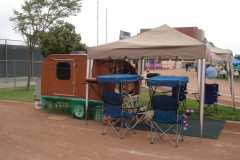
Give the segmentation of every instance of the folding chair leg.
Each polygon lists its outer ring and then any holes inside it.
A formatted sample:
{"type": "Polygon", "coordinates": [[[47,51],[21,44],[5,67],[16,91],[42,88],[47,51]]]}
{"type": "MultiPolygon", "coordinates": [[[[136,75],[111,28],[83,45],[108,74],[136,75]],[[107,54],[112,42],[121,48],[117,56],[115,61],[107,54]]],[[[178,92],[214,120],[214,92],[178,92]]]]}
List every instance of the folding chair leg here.
{"type": "Polygon", "coordinates": [[[108,123],[107,125],[103,127],[102,134],[102,135],[106,135],[107,132],[110,126],[109,125],[108,123]]]}
{"type": "Polygon", "coordinates": [[[183,129],[182,125],[181,125],[177,134],[176,146],[177,148],[180,141],[182,144],[183,140],[183,129]]]}
{"type": "Polygon", "coordinates": [[[103,127],[102,135],[106,135],[106,134],[110,127],[112,129],[115,134],[119,137],[120,137],[121,140],[122,138],[122,137],[117,129],[114,125],[112,120],[109,120],[107,125],[103,127]]]}
{"type": "Polygon", "coordinates": [[[173,146],[178,147],[179,141],[182,141],[183,139],[182,134],[183,136],[182,126],[174,125],[169,126],[169,128],[165,130],[163,130],[154,122],[152,122],[151,133],[152,133],[151,136],[152,140],[151,138],[151,143],[155,142],[154,141],[155,135],[154,137],[153,130],[154,129],[160,130],[159,131],[159,137],[161,138],[163,136],[167,138],[167,139],[173,146]],[[172,139],[168,134],[169,130],[170,132],[171,130],[175,132],[176,136],[175,135],[175,140],[172,139]]]}
{"type": "Polygon", "coordinates": [[[177,123],[177,127],[176,140],[176,146],[174,147],[178,147],[179,141],[181,137],[181,126],[180,129],[178,124],[177,123]]]}
{"type": "Polygon", "coordinates": [[[153,131],[155,127],[154,128],[153,122],[150,122],[150,128],[151,132],[150,130],[151,134],[151,139],[150,144],[153,144],[154,142],[154,131],[153,131]]]}
{"type": "Polygon", "coordinates": [[[123,135],[124,138],[127,134],[127,133],[132,132],[135,134],[136,134],[136,131],[134,130],[137,125],[142,121],[144,117],[142,117],[137,119],[136,119],[135,123],[131,126],[130,125],[129,127],[127,122],[125,122],[126,130],[124,134],[123,135]]]}
{"type": "Polygon", "coordinates": [[[184,140],[184,131],[182,125],[181,127],[181,142],[185,141],[184,140]]]}
{"type": "Polygon", "coordinates": [[[175,147],[177,148],[178,147],[179,139],[179,135],[178,131],[179,133],[178,129],[176,135],[176,140],[175,147]]]}
{"type": "Polygon", "coordinates": [[[123,138],[120,134],[118,130],[117,131],[116,126],[115,128],[111,122],[110,125],[110,126],[115,134],[121,139],[123,138]]]}

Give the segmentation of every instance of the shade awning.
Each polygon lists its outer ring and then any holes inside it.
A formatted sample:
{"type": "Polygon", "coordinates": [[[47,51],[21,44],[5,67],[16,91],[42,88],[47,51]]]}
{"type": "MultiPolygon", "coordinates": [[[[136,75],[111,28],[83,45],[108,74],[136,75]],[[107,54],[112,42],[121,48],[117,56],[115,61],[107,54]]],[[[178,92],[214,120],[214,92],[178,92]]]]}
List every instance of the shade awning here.
{"type": "Polygon", "coordinates": [[[95,47],[88,48],[88,58],[93,59],[105,59],[109,58],[114,59],[119,59],[126,58],[137,59],[143,57],[155,56],[159,56],[164,59],[178,58],[181,59],[201,59],[206,58],[206,45],[198,40],[184,34],[166,25],[161,26],[142,33],[128,39],[116,41],[116,42],[106,44],[95,47]]]}

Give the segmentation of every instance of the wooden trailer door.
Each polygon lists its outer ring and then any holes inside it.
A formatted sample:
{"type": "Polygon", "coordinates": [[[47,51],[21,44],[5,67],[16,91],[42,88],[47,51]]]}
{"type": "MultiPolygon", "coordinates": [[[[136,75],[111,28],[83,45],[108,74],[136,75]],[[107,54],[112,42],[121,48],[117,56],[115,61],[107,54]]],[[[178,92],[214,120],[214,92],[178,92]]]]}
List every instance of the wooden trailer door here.
{"type": "Polygon", "coordinates": [[[54,95],[59,96],[74,96],[75,94],[75,63],[74,59],[56,59],[55,71],[56,83],[52,85],[54,85],[54,95]]]}

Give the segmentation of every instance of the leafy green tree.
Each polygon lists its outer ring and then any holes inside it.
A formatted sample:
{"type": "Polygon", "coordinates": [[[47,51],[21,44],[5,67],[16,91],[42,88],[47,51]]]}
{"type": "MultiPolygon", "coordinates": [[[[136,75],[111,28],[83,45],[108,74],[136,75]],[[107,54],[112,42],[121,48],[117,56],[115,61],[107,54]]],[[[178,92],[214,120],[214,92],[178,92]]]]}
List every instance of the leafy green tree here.
{"type": "Polygon", "coordinates": [[[32,73],[32,60],[34,47],[35,49],[39,42],[39,40],[40,34],[43,32],[48,31],[49,28],[57,23],[61,20],[63,20],[68,17],[71,16],[75,15],[80,12],[81,6],[81,0],[25,0],[19,11],[15,10],[14,11],[14,16],[10,18],[10,21],[12,21],[14,25],[14,29],[20,33],[23,37],[28,47],[29,62],[28,69],[28,76],[27,87],[29,90],[32,73]]]}
{"type": "Polygon", "coordinates": [[[68,53],[72,51],[82,51],[86,49],[86,48],[85,44],[82,44],[81,41],[81,36],[75,32],[75,28],[74,25],[71,24],[66,22],[60,22],[54,26],[50,28],[48,32],[43,32],[40,37],[40,46],[43,52],[44,56],[46,56],[50,54],[59,53],[68,53]]]}

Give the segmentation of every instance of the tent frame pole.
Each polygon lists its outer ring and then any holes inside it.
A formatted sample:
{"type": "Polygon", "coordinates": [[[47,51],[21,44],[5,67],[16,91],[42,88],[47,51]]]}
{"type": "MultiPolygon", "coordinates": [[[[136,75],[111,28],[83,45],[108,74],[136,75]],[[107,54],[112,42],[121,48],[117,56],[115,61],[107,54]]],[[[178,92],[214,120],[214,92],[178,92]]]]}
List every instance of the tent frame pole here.
{"type": "Polygon", "coordinates": [[[235,103],[235,98],[234,83],[234,77],[233,77],[234,75],[233,70],[233,66],[231,62],[231,59],[233,58],[229,58],[228,62],[227,60],[228,71],[229,75],[228,73],[229,87],[232,100],[232,105],[235,109],[236,104],[235,103]]]}
{"type": "Polygon", "coordinates": [[[201,85],[200,88],[200,135],[201,139],[203,137],[203,133],[204,119],[204,109],[205,93],[205,75],[206,61],[205,59],[201,59],[201,70],[200,85],[201,85]]]}
{"type": "Polygon", "coordinates": [[[138,63],[137,68],[138,66],[137,71],[138,75],[141,75],[142,73],[142,59],[140,58],[138,59],[138,63]]]}
{"type": "Polygon", "coordinates": [[[143,76],[145,69],[145,60],[146,59],[142,58],[141,63],[141,73],[143,76]]]}
{"type": "Polygon", "coordinates": [[[201,59],[198,59],[197,62],[197,73],[198,87],[198,91],[200,94],[200,89],[201,81],[200,83],[201,73],[201,61],[202,63],[201,59]]]}
{"type": "Polygon", "coordinates": [[[86,122],[88,120],[87,111],[88,113],[88,108],[89,94],[89,82],[88,84],[87,80],[90,76],[90,70],[91,64],[91,60],[87,58],[87,64],[86,68],[87,66],[86,71],[86,84],[85,88],[86,86],[85,99],[85,118],[86,122]]]}

